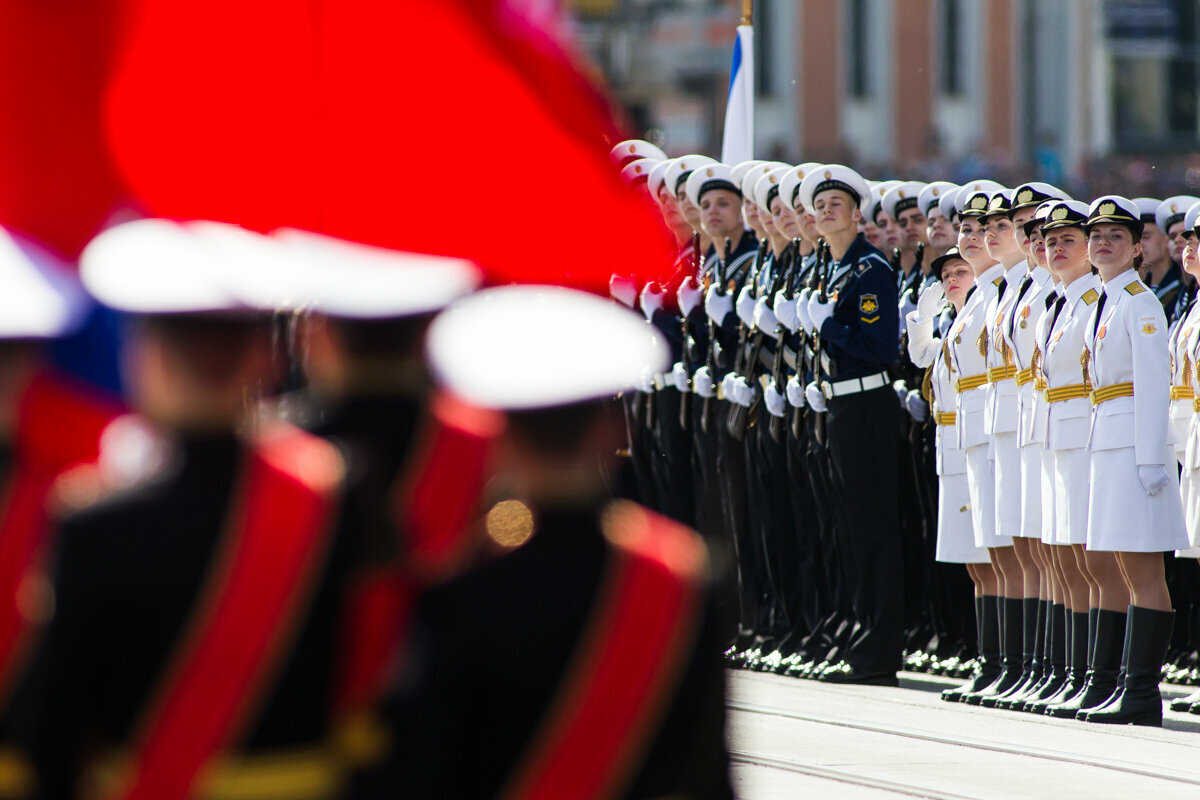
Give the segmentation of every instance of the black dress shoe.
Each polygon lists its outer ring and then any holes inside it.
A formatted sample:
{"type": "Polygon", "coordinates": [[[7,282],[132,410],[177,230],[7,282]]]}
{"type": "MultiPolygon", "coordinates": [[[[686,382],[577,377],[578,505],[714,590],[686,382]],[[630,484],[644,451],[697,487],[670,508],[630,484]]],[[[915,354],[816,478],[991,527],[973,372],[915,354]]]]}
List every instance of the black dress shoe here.
{"type": "Polygon", "coordinates": [[[866,672],[850,669],[833,669],[825,671],[818,677],[819,681],[829,683],[899,687],[899,681],[895,672],[866,672]]]}

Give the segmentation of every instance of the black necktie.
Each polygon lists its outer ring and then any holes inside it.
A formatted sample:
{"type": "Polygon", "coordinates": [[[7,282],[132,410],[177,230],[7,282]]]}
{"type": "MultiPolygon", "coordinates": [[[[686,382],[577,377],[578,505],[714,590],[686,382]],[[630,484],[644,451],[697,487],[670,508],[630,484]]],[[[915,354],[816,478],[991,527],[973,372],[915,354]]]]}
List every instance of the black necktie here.
{"type": "Polygon", "coordinates": [[[1099,327],[1102,313],[1107,299],[1107,295],[1106,291],[1102,291],[1098,302],[1095,321],[1093,325],[1093,336],[1095,335],[1099,327]]]}
{"type": "Polygon", "coordinates": [[[1015,338],[1015,333],[1017,321],[1017,309],[1027,291],[1033,284],[1033,280],[1032,275],[1027,275],[1020,285],[1018,295],[1013,306],[1012,314],[1009,320],[1009,326],[1010,337],[1015,338]]]}
{"type": "Polygon", "coordinates": [[[1053,333],[1054,327],[1061,312],[1065,304],[1066,299],[1065,295],[1061,295],[1054,303],[1054,308],[1051,325],[1048,330],[1048,336],[1053,333]]]}

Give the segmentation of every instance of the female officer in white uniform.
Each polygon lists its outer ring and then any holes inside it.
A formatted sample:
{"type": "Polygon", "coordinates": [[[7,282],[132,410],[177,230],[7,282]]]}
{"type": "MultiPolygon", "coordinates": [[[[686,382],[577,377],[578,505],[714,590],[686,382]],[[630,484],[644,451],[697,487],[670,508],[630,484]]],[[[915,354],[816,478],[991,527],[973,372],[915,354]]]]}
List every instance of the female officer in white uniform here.
{"type": "Polygon", "coordinates": [[[961,312],[974,282],[974,272],[955,247],[932,262],[931,269],[938,281],[922,291],[916,310],[907,314],[908,350],[915,366],[928,368],[926,384],[932,396],[933,419],[936,425],[936,468],[939,484],[935,559],[942,563],[964,563],[974,585],[978,646],[982,667],[980,674],[962,687],[942,694],[946,700],[956,699],[963,694],[985,688],[999,675],[998,651],[984,644],[984,639],[995,640],[998,635],[994,629],[985,634],[988,619],[994,627],[998,620],[984,613],[983,606],[986,601],[994,610],[997,591],[997,579],[986,548],[976,544],[973,530],[965,456],[958,444],[956,433],[956,398],[955,377],[943,337],[949,325],[938,324],[952,317],[937,314],[948,299],[956,314],[961,312]]]}
{"type": "MultiPolygon", "coordinates": [[[[1179,495],[1174,453],[1168,434],[1170,371],[1166,319],[1161,304],[1137,277],[1142,223],[1136,205],[1124,197],[1104,196],[1091,204],[1087,226],[1089,259],[1104,281],[1104,292],[1086,322],[1082,360],[1092,383],[1092,416],[1088,447],[1091,454],[1087,547],[1089,552],[1113,554],[1130,599],[1123,649],[1124,677],[1105,706],[1080,712],[1079,717],[1089,722],[1161,725],[1162,711],[1159,677],[1173,627],[1174,614],[1165,580],[1162,553],[1186,547],[1188,542],[1179,495]]],[[[1100,576],[1102,608],[1107,605],[1105,578],[1100,576]]]]}
{"type": "Polygon", "coordinates": [[[1004,278],[1004,267],[988,255],[979,218],[986,213],[991,196],[1002,188],[992,182],[977,181],[966,184],[959,192],[956,207],[960,220],[958,247],[963,258],[971,265],[976,277],[975,288],[951,329],[946,343],[956,378],[956,427],[959,445],[964,450],[976,545],[988,548],[992,564],[999,572],[996,610],[984,609],[990,624],[992,612],[998,617],[999,647],[1005,669],[989,686],[963,694],[958,700],[978,705],[985,696],[1000,694],[1012,687],[1020,677],[1022,634],[1021,622],[1023,589],[1022,573],[1013,551],[1011,538],[997,535],[995,512],[995,481],[989,457],[989,439],[985,430],[985,409],[987,397],[987,310],[1004,278]]]}

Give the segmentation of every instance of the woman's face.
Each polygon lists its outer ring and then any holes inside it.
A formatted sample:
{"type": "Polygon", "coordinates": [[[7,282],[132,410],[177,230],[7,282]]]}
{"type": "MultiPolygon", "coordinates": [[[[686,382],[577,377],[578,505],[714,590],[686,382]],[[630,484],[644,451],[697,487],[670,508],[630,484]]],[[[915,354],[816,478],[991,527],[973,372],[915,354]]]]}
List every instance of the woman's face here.
{"type": "Polygon", "coordinates": [[[1088,266],[1088,242],[1081,228],[1073,227],[1065,227],[1050,230],[1045,233],[1045,247],[1051,272],[1060,278],[1069,279],[1074,277],[1088,266]]]}
{"type": "Polygon", "coordinates": [[[959,229],[957,246],[965,259],[975,267],[977,272],[983,272],[980,268],[985,263],[990,264],[995,262],[989,257],[985,248],[983,228],[978,217],[967,217],[962,219],[959,229]]]}
{"type": "Polygon", "coordinates": [[[974,282],[974,272],[969,264],[965,260],[959,259],[952,259],[943,265],[942,272],[942,279],[943,288],[947,297],[955,308],[960,310],[965,302],[966,296],[974,282]]]}
{"type": "Polygon", "coordinates": [[[1200,238],[1193,233],[1189,232],[1182,253],[1182,265],[1184,270],[1190,275],[1200,278],[1200,238]]]}
{"type": "Polygon", "coordinates": [[[985,246],[990,257],[995,261],[1002,261],[1010,259],[1020,252],[1012,222],[1006,215],[998,214],[986,218],[984,226],[985,236],[985,246]]]}
{"type": "Polygon", "coordinates": [[[1090,227],[1087,234],[1088,242],[1088,258],[1106,280],[1132,266],[1134,259],[1140,252],[1140,243],[1135,242],[1131,231],[1126,226],[1113,223],[1098,223],[1090,227]]]}
{"type": "Polygon", "coordinates": [[[1035,227],[1030,234],[1028,238],[1030,251],[1033,255],[1034,260],[1036,264],[1046,269],[1049,269],[1049,262],[1045,240],[1040,227],[1035,227]]]}

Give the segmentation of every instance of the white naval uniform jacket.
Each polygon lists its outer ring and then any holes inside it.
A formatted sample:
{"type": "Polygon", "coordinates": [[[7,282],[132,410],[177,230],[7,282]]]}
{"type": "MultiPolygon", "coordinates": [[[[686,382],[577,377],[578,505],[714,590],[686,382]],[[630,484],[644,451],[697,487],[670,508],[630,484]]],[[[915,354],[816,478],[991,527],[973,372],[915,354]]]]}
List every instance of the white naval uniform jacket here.
{"type": "Polygon", "coordinates": [[[1191,307],[1187,313],[1171,330],[1168,341],[1171,357],[1172,384],[1170,406],[1171,435],[1179,463],[1184,464],[1190,424],[1194,414],[1193,400],[1196,395],[1192,385],[1196,370],[1196,364],[1192,352],[1195,337],[1200,327],[1200,303],[1191,307]]]}
{"type": "Polygon", "coordinates": [[[905,316],[908,335],[908,352],[915,366],[931,369],[930,385],[933,395],[931,407],[935,424],[935,461],[936,473],[940,476],[966,473],[965,455],[958,445],[955,426],[942,424],[940,415],[944,413],[955,413],[956,397],[954,378],[943,345],[945,340],[933,335],[935,319],[920,317],[916,310],[912,310],[905,316]]]}
{"type": "Polygon", "coordinates": [[[1032,282],[1024,294],[1017,299],[1000,332],[1005,337],[1017,374],[1015,381],[1018,397],[1018,444],[1023,446],[1035,443],[1045,444],[1044,435],[1036,438],[1034,420],[1045,404],[1043,397],[1036,390],[1034,358],[1039,353],[1037,333],[1039,324],[1047,309],[1047,298],[1056,297],[1054,282],[1049,271],[1038,265],[1029,273],[1032,282]]]}
{"type": "Polygon", "coordinates": [[[1134,396],[1114,399],[1093,406],[1088,448],[1092,452],[1128,447],[1134,447],[1137,465],[1164,465],[1164,448],[1169,445],[1168,418],[1170,372],[1166,319],[1161,304],[1139,279],[1135,270],[1128,270],[1104,285],[1106,299],[1093,306],[1084,329],[1084,346],[1088,354],[1088,368],[1094,392],[1117,384],[1133,382],[1134,396]]]}
{"type": "Polygon", "coordinates": [[[988,437],[984,427],[988,386],[986,380],[988,343],[986,325],[988,307],[997,294],[1004,271],[1002,265],[996,264],[975,278],[975,287],[947,336],[947,345],[950,356],[950,364],[956,381],[978,381],[980,375],[985,379],[976,387],[956,393],[956,434],[959,448],[965,450],[988,443],[988,437]]]}
{"type": "MultiPolygon", "coordinates": [[[[1092,310],[1097,304],[1103,287],[1099,277],[1089,272],[1061,289],[1066,300],[1056,319],[1053,307],[1048,310],[1045,319],[1040,372],[1046,389],[1060,389],[1085,383],[1081,354],[1083,350],[1084,330],[1092,310]]],[[[1090,398],[1085,394],[1080,397],[1047,404],[1046,448],[1053,450],[1066,450],[1086,447],[1090,428],[1092,407],[1090,398]]]]}
{"type": "Polygon", "coordinates": [[[988,348],[987,365],[991,378],[988,385],[985,418],[985,431],[990,435],[996,433],[1016,433],[1018,426],[1018,392],[1014,377],[1007,376],[1006,372],[1015,372],[1010,340],[1003,333],[1011,313],[1017,303],[1020,285],[1029,273],[1026,260],[1023,260],[1003,274],[1004,291],[1001,297],[998,285],[996,295],[990,299],[986,316],[988,336],[988,348]]]}

